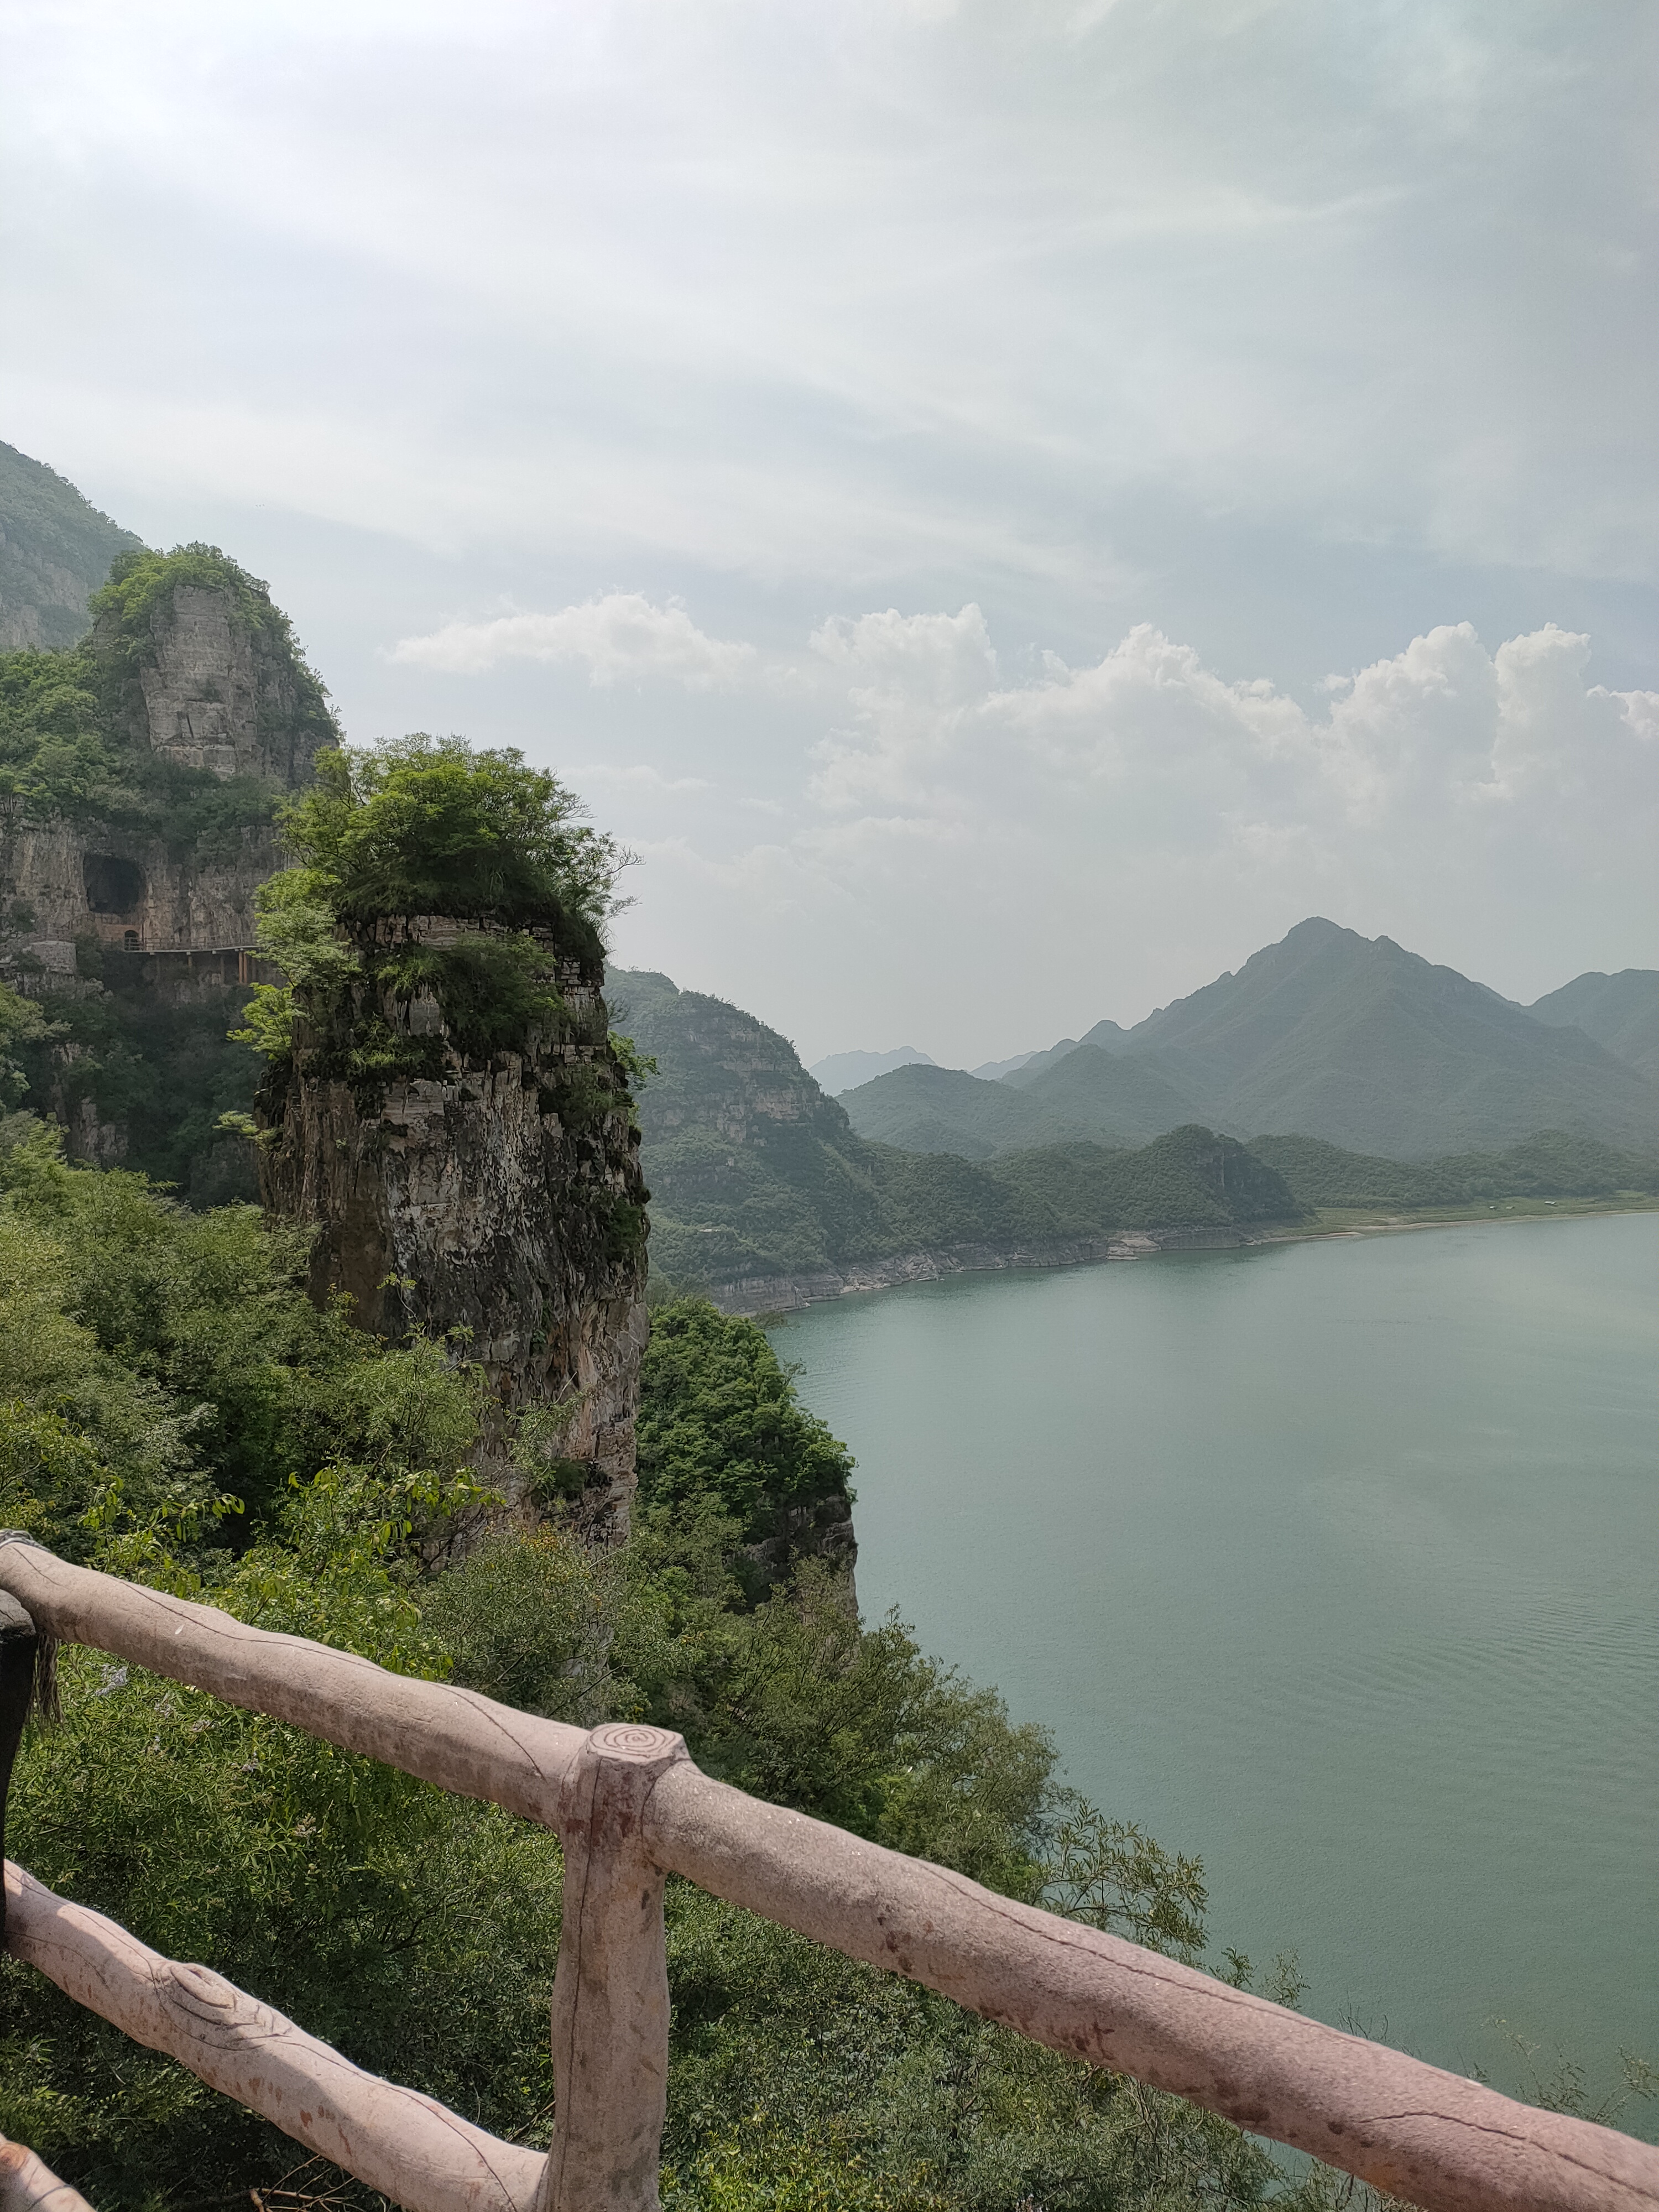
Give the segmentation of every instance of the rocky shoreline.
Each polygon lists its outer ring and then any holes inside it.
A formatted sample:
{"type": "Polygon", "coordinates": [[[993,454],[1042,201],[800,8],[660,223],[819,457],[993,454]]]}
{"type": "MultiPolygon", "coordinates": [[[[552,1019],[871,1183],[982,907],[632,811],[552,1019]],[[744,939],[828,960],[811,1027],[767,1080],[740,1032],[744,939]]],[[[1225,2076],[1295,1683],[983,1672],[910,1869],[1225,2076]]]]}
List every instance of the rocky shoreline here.
{"type": "Polygon", "coordinates": [[[1060,1240],[1014,1248],[967,1243],[943,1249],[923,1249],[848,1265],[845,1268],[744,1278],[708,1288],[708,1296],[724,1312],[738,1315],[782,1312],[847,1295],[980,1271],[1041,1270],[1151,1258],[1166,1251],[1224,1249],[1283,1238],[1296,1232],[1290,1224],[1266,1223],[1243,1227],[1226,1225],[1120,1231],[1097,1237],[1060,1240]]]}

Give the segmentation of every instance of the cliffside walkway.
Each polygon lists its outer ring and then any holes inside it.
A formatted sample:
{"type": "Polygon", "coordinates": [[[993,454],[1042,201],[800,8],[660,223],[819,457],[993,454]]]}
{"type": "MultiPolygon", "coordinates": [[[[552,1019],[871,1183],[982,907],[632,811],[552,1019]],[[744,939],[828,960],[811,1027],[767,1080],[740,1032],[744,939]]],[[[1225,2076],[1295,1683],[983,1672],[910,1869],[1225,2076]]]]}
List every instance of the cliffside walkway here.
{"type": "MultiPolygon", "coordinates": [[[[557,1831],[566,1855],[564,1911],[551,2007],[557,2126],[546,2155],[493,2138],[425,2096],[375,2078],[206,1968],[164,1960],[106,1917],[57,1896],[6,1862],[0,1942],[76,1999],[413,2212],[653,2212],[666,2099],[669,2009],[662,1901],[670,1872],[855,1959],[913,1978],[1048,2047],[1182,2097],[1435,2212],[1659,2212],[1659,2151],[1598,2124],[1516,2103],[1480,2085],[1284,2009],[1146,1949],[992,1893],[966,1878],[749,1796],[702,1774],[678,1735],[613,1724],[590,1732],[530,1716],[465,1690],[391,1674],[360,1657],[249,1626],[217,1610],[66,1564],[30,1539],[0,1534],[0,1850],[6,1783],[35,1680],[40,1638],[86,1644],[557,1831]]],[[[0,2211],[80,2203],[26,2152],[0,2143],[0,2211]]]]}

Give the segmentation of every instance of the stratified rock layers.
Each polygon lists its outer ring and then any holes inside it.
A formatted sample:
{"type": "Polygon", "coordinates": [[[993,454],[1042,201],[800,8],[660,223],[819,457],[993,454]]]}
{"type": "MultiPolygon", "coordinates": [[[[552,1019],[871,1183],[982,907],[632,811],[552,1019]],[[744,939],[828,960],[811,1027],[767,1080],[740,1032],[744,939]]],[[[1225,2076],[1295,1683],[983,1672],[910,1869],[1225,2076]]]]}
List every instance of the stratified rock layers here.
{"type": "Polygon", "coordinates": [[[481,1364],[504,1418],[544,1407],[534,1449],[509,1449],[507,1419],[479,1454],[479,1474],[521,1503],[538,1474],[581,1494],[581,1522],[597,1539],[615,1541],[625,1534],[635,1480],[635,1418],[646,1335],[644,1188],[629,1098],[613,1055],[598,980],[566,963],[558,977],[567,1011],[557,1036],[531,1036],[523,1052],[499,1052],[483,1066],[453,1049],[434,1000],[380,1000],[380,1013],[402,1036],[443,1039],[441,1071],[432,1078],[387,1082],[379,1093],[333,1073],[298,1025],[293,1067],[276,1073],[262,1095],[260,1117],[272,1133],[261,1158],[262,1198],[281,1217],[320,1224],[313,1261],[314,1293],[346,1292],[359,1325],[393,1338],[414,1329],[451,1339],[457,1354],[481,1364]]]}

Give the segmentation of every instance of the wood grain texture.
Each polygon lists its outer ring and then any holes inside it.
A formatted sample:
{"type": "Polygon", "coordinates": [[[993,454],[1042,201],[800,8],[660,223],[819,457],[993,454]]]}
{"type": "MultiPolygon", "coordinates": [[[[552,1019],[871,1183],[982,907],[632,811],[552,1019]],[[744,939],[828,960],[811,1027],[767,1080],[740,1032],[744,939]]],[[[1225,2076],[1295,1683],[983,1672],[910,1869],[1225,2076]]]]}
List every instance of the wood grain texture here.
{"type": "Polygon", "coordinates": [[[76,2191],[57,2179],[33,2152],[0,2136],[0,2212],[91,2212],[91,2209],[76,2191]]]}
{"type": "Polygon", "coordinates": [[[595,1729],[566,1784],[560,1819],[566,1854],[563,1914],[552,2010],[552,2043],[557,2122],[536,2212],[654,2212],[667,2094],[670,2011],[663,1907],[664,1876],[646,1853],[641,1834],[642,1814],[659,1776],[689,1757],[678,1735],[647,1726],[612,1724],[595,1729]]]}
{"type": "Polygon", "coordinates": [[[512,1812],[554,1826],[559,1786],[586,1741],[585,1731],[519,1711],[471,1692],[392,1674],[366,1659],[301,1638],[255,1629],[218,1610],[70,1565],[39,1546],[16,1540],[0,1542],[0,1589],[9,1591],[58,1640],[91,1645],[416,1775],[453,1792],[498,1803],[512,1812]]]}
{"type": "Polygon", "coordinates": [[[103,1916],[60,1899],[9,1862],[3,1869],[9,1906],[8,1950],[135,2040],[178,2060],[197,2075],[411,2212],[530,2212],[545,2161],[541,2154],[493,2138],[428,2097],[374,2076],[206,1968],[166,1960],[103,1916]]]}
{"type": "Polygon", "coordinates": [[[872,1965],[918,1981],[1048,2047],[1179,2094],[1255,2132],[1304,2150],[1430,2212],[1659,2212],[1659,2151],[1605,2127],[1519,2104],[1478,2084],[1283,2008],[1135,1945],[989,1892],[959,1874],[900,1855],[710,1780],[688,1760],[660,1775],[644,1808],[644,1840],[657,1863],[715,1894],[872,1965]]]}

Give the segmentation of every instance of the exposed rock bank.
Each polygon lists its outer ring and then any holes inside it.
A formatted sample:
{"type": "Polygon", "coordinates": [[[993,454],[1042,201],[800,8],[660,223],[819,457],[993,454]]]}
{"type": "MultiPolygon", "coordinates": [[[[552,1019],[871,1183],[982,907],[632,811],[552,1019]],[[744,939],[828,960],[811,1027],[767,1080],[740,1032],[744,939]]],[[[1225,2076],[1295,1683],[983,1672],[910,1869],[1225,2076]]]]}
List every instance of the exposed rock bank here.
{"type": "Polygon", "coordinates": [[[1248,1228],[1201,1227],[1127,1231],[1012,1249],[981,1245],[960,1245],[945,1250],[918,1251],[809,1274],[757,1276],[711,1287],[707,1295],[725,1312],[749,1315],[785,1311],[838,1297],[980,1271],[1041,1270],[1152,1258],[1163,1252],[1224,1249],[1272,1241],[1296,1233],[1293,1224],[1259,1224],[1248,1228]]]}

